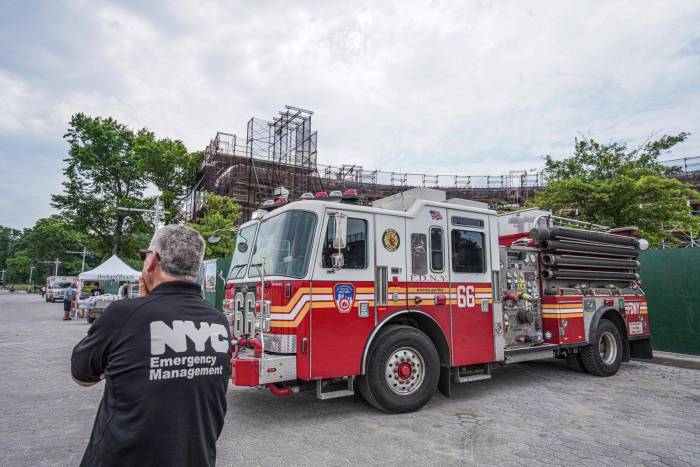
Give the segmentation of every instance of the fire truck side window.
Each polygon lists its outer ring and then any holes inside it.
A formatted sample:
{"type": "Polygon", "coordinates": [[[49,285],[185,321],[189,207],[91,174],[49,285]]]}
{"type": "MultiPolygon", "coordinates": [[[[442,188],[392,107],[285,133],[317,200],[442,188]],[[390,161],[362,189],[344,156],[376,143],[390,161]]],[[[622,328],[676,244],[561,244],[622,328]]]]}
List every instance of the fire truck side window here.
{"type": "MultiPolygon", "coordinates": [[[[364,219],[348,218],[347,227],[346,248],[342,250],[344,258],[344,264],[343,269],[365,269],[367,266],[367,223],[364,219]]],[[[333,246],[334,229],[335,225],[332,217],[328,223],[322,254],[322,267],[331,269],[332,265],[331,255],[338,251],[333,246]]]]}
{"type": "Polygon", "coordinates": [[[417,275],[423,275],[427,274],[427,238],[425,234],[412,233],[411,236],[411,246],[412,268],[412,274],[417,275]]]}
{"type": "Polygon", "coordinates": [[[452,257],[452,268],[454,272],[463,273],[481,273],[485,272],[484,238],[484,233],[454,229],[451,233],[452,257]]]}
{"type": "Polygon", "coordinates": [[[430,231],[431,264],[431,270],[434,272],[440,272],[444,271],[444,251],[443,230],[439,227],[432,227],[430,231]]]}

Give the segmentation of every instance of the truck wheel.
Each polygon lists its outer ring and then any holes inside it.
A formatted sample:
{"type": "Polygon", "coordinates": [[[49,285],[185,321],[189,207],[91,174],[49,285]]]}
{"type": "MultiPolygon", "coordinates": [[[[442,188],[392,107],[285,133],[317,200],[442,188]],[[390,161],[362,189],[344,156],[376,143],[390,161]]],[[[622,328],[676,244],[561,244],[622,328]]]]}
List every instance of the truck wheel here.
{"type": "Polygon", "coordinates": [[[593,375],[606,377],[616,374],[621,365],[623,350],[622,340],[618,329],[612,322],[606,319],[601,319],[592,340],[592,343],[585,347],[581,348],[580,352],[583,364],[586,370],[593,375]]]}
{"type": "Polygon", "coordinates": [[[583,363],[580,351],[575,353],[571,353],[567,354],[566,359],[567,363],[572,370],[583,373],[587,372],[583,363]]]}
{"type": "Polygon", "coordinates": [[[416,411],[425,405],[431,398],[437,387],[439,378],[440,364],[438,353],[432,342],[423,332],[409,326],[392,326],[379,336],[378,340],[373,346],[367,362],[367,374],[359,380],[361,395],[374,407],[387,413],[402,413],[416,411]]]}

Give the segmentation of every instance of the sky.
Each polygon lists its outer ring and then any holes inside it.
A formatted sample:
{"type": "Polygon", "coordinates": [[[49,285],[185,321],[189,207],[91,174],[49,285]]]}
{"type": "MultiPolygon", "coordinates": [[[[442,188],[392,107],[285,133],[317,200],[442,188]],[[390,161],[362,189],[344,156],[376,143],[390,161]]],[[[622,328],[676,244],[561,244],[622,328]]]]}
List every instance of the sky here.
{"type": "Polygon", "coordinates": [[[619,141],[636,145],[655,135],[691,132],[691,138],[663,158],[700,156],[700,3],[696,1],[588,1],[398,2],[148,1],[0,1],[0,224],[23,228],[52,213],[50,194],[61,192],[67,145],[63,138],[70,116],[76,112],[112,117],[135,129],[147,127],[161,137],[181,139],[190,150],[202,150],[218,130],[245,135],[245,124],[252,115],[269,120],[286,104],[314,110],[313,122],[318,132],[318,162],[325,164],[355,163],[367,169],[465,175],[495,175],[541,167],[544,154],[560,159],[571,153],[575,136],[590,136],[604,142],[619,141]]]}

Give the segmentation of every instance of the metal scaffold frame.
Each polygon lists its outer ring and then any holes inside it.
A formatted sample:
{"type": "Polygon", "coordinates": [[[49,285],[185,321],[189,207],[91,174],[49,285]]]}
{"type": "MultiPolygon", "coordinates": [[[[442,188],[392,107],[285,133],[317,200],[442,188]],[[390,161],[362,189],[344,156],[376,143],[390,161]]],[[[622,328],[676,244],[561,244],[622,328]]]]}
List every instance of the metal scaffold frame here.
{"type": "MultiPolygon", "coordinates": [[[[543,169],[512,171],[505,175],[474,175],[413,173],[397,171],[368,170],[356,164],[345,164],[338,166],[319,164],[317,160],[317,133],[312,126],[313,111],[291,106],[286,106],[269,120],[252,117],[247,123],[245,140],[229,133],[218,132],[205,149],[205,159],[199,180],[194,186],[188,208],[189,218],[197,217],[207,192],[233,197],[242,207],[242,220],[248,219],[251,212],[265,200],[272,198],[275,187],[283,186],[288,189],[292,198],[297,198],[305,192],[357,189],[365,203],[409,188],[421,186],[446,190],[449,197],[459,197],[489,202],[492,206],[501,205],[521,206],[547,183],[543,169]]],[[[676,176],[683,178],[700,178],[700,157],[660,161],[664,165],[675,168],[676,176]]]]}

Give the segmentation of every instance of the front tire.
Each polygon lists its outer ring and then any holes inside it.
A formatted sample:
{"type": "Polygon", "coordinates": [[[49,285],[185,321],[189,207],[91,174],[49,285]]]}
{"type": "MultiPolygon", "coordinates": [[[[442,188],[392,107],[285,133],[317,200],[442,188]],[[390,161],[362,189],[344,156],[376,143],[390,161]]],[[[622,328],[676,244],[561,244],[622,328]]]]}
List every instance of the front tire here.
{"type": "Polygon", "coordinates": [[[426,334],[417,329],[403,326],[392,326],[379,336],[378,340],[373,346],[367,362],[367,374],[359,380],[361,395],[375,408],[388,413],[402,413],[416,411],[425,405],[431,398],[437,387],[440,370],[440,362],[436,348],[426,334]]]}
{"type": "Polygon", "coordinates": [[[582,361],[586,370],[593,375],[605,377],[615,375],[619,369],[621,365],[623,354],[623,345],[621,336],[619,331],[615,324],[606,319],[601,319],[591,342],[588,346],[583,347],[580,352],[582,361]]]}

